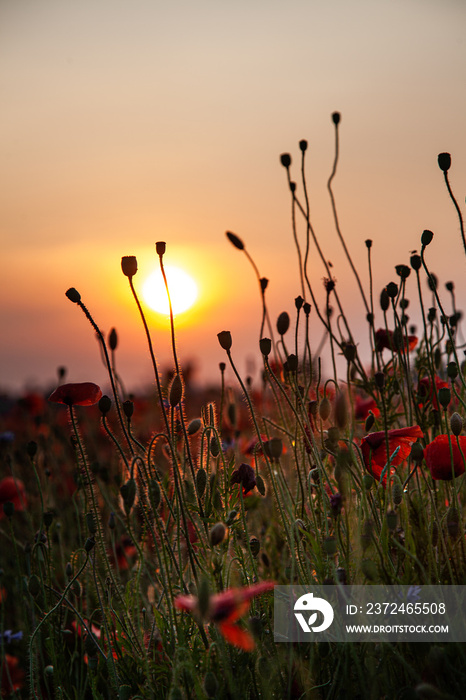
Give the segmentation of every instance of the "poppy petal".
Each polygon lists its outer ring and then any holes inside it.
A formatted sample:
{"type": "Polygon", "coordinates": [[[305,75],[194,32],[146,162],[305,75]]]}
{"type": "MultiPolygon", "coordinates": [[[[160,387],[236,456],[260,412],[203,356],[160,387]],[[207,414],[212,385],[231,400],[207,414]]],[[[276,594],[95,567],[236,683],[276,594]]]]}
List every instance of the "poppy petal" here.
{"type": "Polygon", "coordinates": [[[245,651],[249,652],[253,650],[255,646],[252,636],[246,631],[236,625],[223,622],[218,625],[221,633],[227,642],[245,651]]]}

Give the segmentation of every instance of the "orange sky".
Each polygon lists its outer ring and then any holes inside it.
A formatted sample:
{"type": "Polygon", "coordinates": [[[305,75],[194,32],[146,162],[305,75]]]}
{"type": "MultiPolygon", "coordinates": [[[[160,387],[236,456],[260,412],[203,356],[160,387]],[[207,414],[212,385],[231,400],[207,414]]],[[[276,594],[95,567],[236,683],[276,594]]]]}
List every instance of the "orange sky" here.
{"type": "MultiPolygon", "coordinates": [[[[58,365],[67,365],[69,381],[107,382],[93,333],[82,314],[63,295],[68,286],[76,286],[104,332],[116,326],[120,336],[119,368],[127,385],[136,389],[150,381],[150,365],[136,311],[120,268],[120,256],[137,254],[141,269],[134,283],[141,288],[144,275],[157,266],[154,242],[167,240],[166,263],[186,268],[198,281],[202,291],[196,310],[177,319],[179,352],[184,359],[196,358],[201,381],[217,376],[218,362],[225,359],[215,336],[222,329],[232,330],[234,354],[243,373],[250,370],[248,356],[259,366],[260,302],[255,278],[244,256],[225,240],[227,228],[243,237],[262,274],[270,279],[268,298],[272,319],[285,309],[291,313],[300,288],[290,220],[290,201],[279,153],[289,150],[294,158],[294,177],[298,179],[299,139],[309,140],[307,177],[310,190],[313,222],[326,256],[331,262],[354,329],[363,328],[364,313],[335,232],[325,185],[332,167],[334,135],[330,115],[335,110],[342,112],[340,164],[334,186],[342,228],[366,286],[367,278],[365,238],[372,238],[377,297],[383,285],[395,278],[394,265],[408,261],[424,227],[436,232],[428,257],[441,282],[456,280],[460,308],[466,292],[465,264],[457,220],[436,162],[439,151],[452,153],[451,183],[463,210],[466,191],[466,4],[460,0],[371,0],[222,2],[81,0],[77,2],[1,0],[0,9],[0,83],[2,102],[0,137],[0,222],[2,238],[0,388],[53,385],[58,365]]],[[[149,311],[159,362],[169,362],[169,337],[166,322],[149,311]]],[[[324,270],[313,252],[309,271],[319,293],[324,270]]],[[[323,335],[317,321],[312,328],[316,346],[323,335]]],[[[418,308],[412,279],[412,319],[418,308]]]]}

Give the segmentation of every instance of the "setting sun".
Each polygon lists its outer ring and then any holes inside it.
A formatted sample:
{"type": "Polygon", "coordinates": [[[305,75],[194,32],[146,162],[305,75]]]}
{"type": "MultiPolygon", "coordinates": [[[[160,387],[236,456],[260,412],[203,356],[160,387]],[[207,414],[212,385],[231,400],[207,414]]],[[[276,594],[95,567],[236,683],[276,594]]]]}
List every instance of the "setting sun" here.
{"type": "MultiPolygon", "coordinates": [[[[175,315],[183,312],[189,309],[195,302],[198,296],[198,290],[197,285],[191,276],[181,269],[173,266],[165,266],[165,271],[167,279],[173,311],[175,315]]],[[[146,302],[152,309],[162,314],[169,315],[169,306],[165,287],[161,271],[157,270],[150,274],[145,281],[143,288],[143,295],[146,302]]]]}

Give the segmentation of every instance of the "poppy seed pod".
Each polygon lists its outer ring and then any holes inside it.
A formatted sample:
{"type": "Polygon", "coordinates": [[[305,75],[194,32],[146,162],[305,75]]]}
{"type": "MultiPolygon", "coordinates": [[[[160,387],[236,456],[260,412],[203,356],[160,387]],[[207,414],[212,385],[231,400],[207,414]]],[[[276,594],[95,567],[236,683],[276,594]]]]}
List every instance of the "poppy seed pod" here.
{"type": "Polygon", "coordinates": [[[416,271],[420,269],[422,265],[422,261],[421,257],[417,254],[413,254],[410,259],[410,263],[412,268],[416,271]]]}
{"type": "Polygon", "coordinates": [[[440,168],[444,173],[448,171],[451,165],[451,155],[448,153],[440,153],[438,156],[438,164],[440,168]]]}
{"type": "Polygon", "coordinates": [[[291,163],[291,157],[288,153],[284,153],[280,155],[280,161],[283,167],[284,167],[288,169],[290,167],[291,163]]]}
{"type": "Polygon", "coordinates": [[[100,399],[98,405],[99,408],[103,415],[106,415],[110,409],[112,404],[111,399],[107,395],[103,395],[100,399]]]}
{"type": "Polygon", "coordinates": [[[134,276],[137,272],[138,268],[137,264],[137,260],[135,256],[123,256],[121,260],[121,267],[124,275],[130,278],[134,276]]]}
{"type": "Polygon", "coordinates": [[[267,338],[262,338],[259,343],[261,352],[266,358],[270,354],[272,345],[271,343],[271,339],[267,338]]]}
{"type": "Polygon", "coordinates": [[[157,243],[156,241],[156,251],[159,256],[160,257],[161,257],[165,254],[166,248],[166,242],[162,241],[158,241],[157,243]]]}
{"type": "Polygon", "coordinates": [[[74,303],[79,303],[81,299],[81,296],[78,291],[74,288],[69,288],[65,293],[68,299],[74,303]]]}
{"type": "Polygon", "coordinates": [[[229,231],[226,231],[226,235],[229,240],[234,246],[235,247],[240,250],[244,250],[245,247],[243,241],[235,234],[229,231]]]}
{"type": "Polygon", "coordinates": [[[341,117],[340,113],[336,111],[332,113],[332,120],[335,125],[337,125],[340,123],[341,117]]]}
{"type": "Polygon", "coordinates": [[[369,249],[372,247],[373,243],[372,239],[366,239],[365,242],[366,247],[369,249]]]}
{"type": "Polygon", "coordinates": [[[386,287],[386,291],[389,298],[394,299],[395,299],[398,293],[398,286],[395,282],[390,282],[386,287]]]}
{"type": "Polygon", "coordinates": [[[260,280],[260,282],[261,292],[264,293],[268,285],[269,280],[267,278],[263,277],[260,280]]]}
{"type": "Polygon", "coordinates": [[[289,328],[290,322],[289,316],[287,312],[282,312],[278,317],[276,326],[279,334],[282,335],[286,334],[289,328]]]}
{"type": "Polygon", "coordinates": [[[400,264],[396,265],[395,269],[397,274],[402,278],[400,279],[406,279],[410,274],[411,270],[408,265],[400,264]]]}
{"type": "Polygon", "coordinates": [[[303,140],[305,139],[299,141],[299,147],[303,154],[307,149],[308,145],[308,144],[307,140],[303,140]]]}
{"type": "Polygon", "coordinates": [[[134,403],[130,400],[126,400],[123,404],[123,410],[125,414],[125,416],[130,420],[132,416],[134,411],[134,403]]]}
{"type": "Polygon", "coordinates": [[[421,243],[423,247],[423,248],[429,245],[431,242],[434,236],[433,232],[429,230],[424,230],[421,236],[421,243]]]}
{"type": "Polygon", "coordinates": [[[228,352],[231,349],[232,345],[232,339],[230,331],[221,331],[221,332],[217,334],[218,339],[221,347],[228,352]]]}

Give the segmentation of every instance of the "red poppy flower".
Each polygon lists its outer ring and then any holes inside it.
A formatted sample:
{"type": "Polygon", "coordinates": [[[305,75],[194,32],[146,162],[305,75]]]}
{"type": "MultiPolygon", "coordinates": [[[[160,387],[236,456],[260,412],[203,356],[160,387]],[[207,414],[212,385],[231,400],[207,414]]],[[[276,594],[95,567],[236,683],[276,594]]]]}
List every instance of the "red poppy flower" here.
{"type": "Polygon", "coordinates": [[[432,402],[432,406],[435,410],[439,410],[438,397],[438,392],[440,388],[447,388],[449,387],[448,383],[436,376],[434,379],[435,385],[435,391],[434,391],[430,377],[424,377],[419,381],[418,386],[419,406],[421,407],[430,400],[432,402]]]}
{"type": "Polygon", "coordinates": [[[399,339],[402,337],[404,346],[408,351],[412,351],[417,346],[418,339],[415,335],[402,336],[390,330],[382,329],[378,329],[375,333],[375,348],[380,352],[384,349],[391,349],[398,352],[401,344],[399,339]]]}
{"type": "Polygon", "coordinates": [[[231,484],[241,484],[243,488],[243,495],[245,495],[250,491],[256,486],[256,481],[254,469],[250,465],[243,463],[232,473],[230,481],[231,484]]]}
{"type": "Polygon", "coordinates": [[[453,469],[456,478],[465,473],[465,464],[463,454],[466,458],[466,436],[451,437],[451,441],[452,455],[450,449],[450,445],[448,435],[439,435],[425,448],[424,453],[426,464],[429,469],[434,480],[451,480],[453,477],[453,469]],[[453,466],[452,463],[452,457],[453,455],[453,466]]]}
{"type": "Polygon", "coordinates": [[[88,381],[83,383],[70,383],[59,386],[49,397],[49,401],[56,403],[60,403],[69,406],[77,405],[84,406],[90,406],[96,404],[102,396],[102,390],[95,384],[88,381]]]}
{"type": "MultiPolygon", "coordinates": [[[[368,471],[379,481],[383,470],[390,456],[399,448],[397,453],[391,462],[391,467],[396,467],[409,456],[412,444],[419,438],[423,438],[423,433],[420,426],[416,425],[398,429],[388,430],[388,444],[389,454],[387,455],[385,431],[374,432],[362,438],[361,447],[365,465],[368,471]]],[[[386,484],[387,473],[382,481],[385,486],[386,484]]],[[[390,474],[395,470],[390,469],[390,474]]]]}
{"type": "Polygon", "coordinates": [[[370,410],[376,418],[380,415],[380,411],[377,407],[377,404],[374,398],[370,397],[366,398],[363,398],[357,394],[355,402],[355,415],[356,419],[360,419],[365,420],[368,416],[370,410]]]}
{"type": "Polygon", "coordinates": [[[15,511],[23,511],[27,506],[26,490],[22,481],[11,476],[3,478],[0,482],[0,520],[4,517],[3,504],[9,502],[13,503],[15,511]]]}
{"type": "MultiPolygon", "coordinates": [[[[227,642],[245,651],[252,651],[255,645],[252,636],[235,623],[248,611],[251,599],[275,587],[275,582],[267,581],[243,588],[232,588],[210,597],[209,602],[209,607],[205,620],[215,623],[227,642]]],[[[199,616],[198,598],[191,595],[183,595],[177,597],[174,602],[177,608],[194,613],[199,616]]]]}
{"type": "Polygon", "coordinates": [[[4,663],[2,664],[1,685],[1,697],[8,696],[15,691],[19,690],[23,687],[24,683],[25,674],[24,670],[19,667],[19,661],[17,657],[6,653],[4,659],[4,663]]]}

